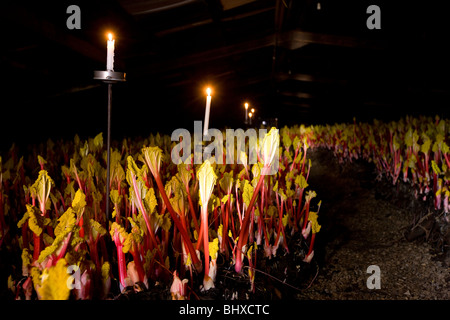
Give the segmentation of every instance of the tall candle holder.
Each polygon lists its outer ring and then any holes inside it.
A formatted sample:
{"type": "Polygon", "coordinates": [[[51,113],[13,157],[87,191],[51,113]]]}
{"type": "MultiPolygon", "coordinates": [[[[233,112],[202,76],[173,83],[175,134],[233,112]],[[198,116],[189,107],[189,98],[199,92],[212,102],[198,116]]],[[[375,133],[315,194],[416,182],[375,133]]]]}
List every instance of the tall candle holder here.
{"type": "Polygon", "coordinates": [[[126,74],[122,72],[117,72],[109,70],[105,71],[94,71],[94,80],[100,80],[108,85],[108,94],[107,117],[107,170],[106,193],[106,215],[107,219],[110,219],[109,213],[110,199],[110,147],[111,125],[111,118],[112,96],[112,86],[113,84],[126,81],[126,74]]]}

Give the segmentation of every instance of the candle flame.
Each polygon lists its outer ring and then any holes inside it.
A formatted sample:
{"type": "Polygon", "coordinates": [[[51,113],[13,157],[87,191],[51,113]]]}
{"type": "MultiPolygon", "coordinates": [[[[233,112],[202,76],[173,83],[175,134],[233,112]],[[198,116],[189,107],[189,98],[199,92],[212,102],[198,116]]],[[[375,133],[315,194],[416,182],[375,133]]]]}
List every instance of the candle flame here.
{"type": "Polygon", "coordinates": [[[255,113],[255,109],[253,107],[251,110],[252,113],[255,113]]]}
{"type": "Polygon", "coordinates": [[[110,33],[108,34],[108,38],[111,42],[113,40],[113,36],[112,33],[110,33]]]}
{"type": "Polygon", "coordinates": [[[244,104],[246,110],[247,109],[248,109],[249,104],[247,103],[244,104]]]}
{"type": "Polygon", "coordinates": [[[250,118],[251,118],[253,114],[251,112],[248,114],[250,118]]]}
{"type": "Polygon", "coordinates": [[[212,91],[211,88],[208,87],[206,90],[207,95],[210,96],[212,91]]]}

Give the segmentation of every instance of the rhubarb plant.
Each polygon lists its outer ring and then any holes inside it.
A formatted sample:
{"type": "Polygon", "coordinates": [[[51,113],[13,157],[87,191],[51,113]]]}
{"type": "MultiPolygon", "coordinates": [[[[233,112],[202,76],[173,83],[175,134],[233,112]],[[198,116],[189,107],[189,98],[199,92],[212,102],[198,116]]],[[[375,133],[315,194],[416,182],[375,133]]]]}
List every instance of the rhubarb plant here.
{"type": "MultiPolygon", "coordinates": [[[[236,151],[240,161],[234,164],[215,164],[212,157],[200,165],[194,165],[193,160],[176,165],[166,160],[173,144],[168,136],[152,135],[140,143],[127,139],[111,151],[110,194],[106,195],[106,155],[101,134],[92,139],[82,140],[77,136],[61,148],[62,155],[58,156],[50,141],[45,152],[33,155],[33,161],[26,162],[11,149],[11,158],[0,167],[0,202],[8,199],[12,192],[19,194],[20,220],[13,218],[17,208],[11,208],[9,218],[19,227],[19,243],[22,254],[22,269],[25,279],[17,294],[31,299],[34,291],[39,298],[46,298],[41,289],[49,284],[59,291],[63,277],[54,276],[52,282],[45,282],[46,275],[64,267],[77,272],[71,276],[68,272],[69,282],[76,278],[67,292],[47,296],[66,299],[67,295],[75,299],[104,298],[115,286],[123,290],[132,285],[150,291],[153,282],[167,283],[172,281],[173,299],[190,298],[193,290],[201,286],[204,291],[214,287],[219,267],[219,257],[233,265],[236,271],[241,272],[246,262],[252,291],[254,288],[258,253],[263,249],[269,259],[282,249],[289,253],[289,237],[303,229],[314,230],[314,213],[310,209],[315,207],[308,181],[311,164],[307,157],[307,151],[318,139],[310,127],[283,128],[281,142],[279,132],[275,127],[258,141],[257,154],[258,162],[251,165],[245,152],[236,151]],[[41,171],[34,185],[26,175],[29,163],[41,171]],[[106,214],[106,198],[110,196],[113,221],[108,221],[106,214]],[[186,271],[190,272],[190,287],[186,278],[186,271]],[[107,249],[111,245],[115,247],[115,252],[107,249]],[[194,272],[201,276],[201,285],[194,272]],[[111,285],[115,280],[119,286],[111,285]]],[[[357,125],[350,130],[339,129],[353,139],[353,145],[360,143],[354,137],[361,131],[357,125]]],[[[309,244],[308,260],[312,258],[314,243],[313,236],[305,233],[304,241],[309,244]]],[[[447,185],[442,173],[442,191],[447,185]]],[[[354,154],[359,147],[355,146],[347,154],[354,154]]],[[[6,219],[0,222],[4,234],[6,219]]],[[[320,136],[324,137],[328,134],[323,129],[320,136]]]]}
{"type": "Polygon", "coordinates": [[[203,283],[205,290],[207,290],[212,287],[214,287],[214,283],[209,274],[209,235],[208,212],[208,204],[212,194],[216,181],[217,177],[208,159],[202,165],[197,172],[197,178],[199,182],[199,195],[201,203],[201,226],[199,239],[203,239],[204,261],[204,279],[203,283]]]}

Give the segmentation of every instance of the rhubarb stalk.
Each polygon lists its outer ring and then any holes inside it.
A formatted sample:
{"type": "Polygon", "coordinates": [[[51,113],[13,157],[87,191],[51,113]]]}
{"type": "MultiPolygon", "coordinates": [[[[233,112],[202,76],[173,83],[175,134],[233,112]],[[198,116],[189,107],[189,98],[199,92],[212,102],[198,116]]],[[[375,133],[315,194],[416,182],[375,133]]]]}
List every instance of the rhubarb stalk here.
{"type": "Polygon", "coordinates": [[[279,161],[277,156],[279,151],[279,130],[273,127],[265,136],[260,147],[261,158],[263,161],[263,167],[257,184],[254,190],[253,195],[247,208],[247,213],[244,218],[242,223],[239,237],[237,247],[235,268],[236,272],[240,273],[243,267],[242,258],[242,248],[247,243],[249,223],[252,210],[258,194],[264,181],[264,177],[270,172],[271,167],[274,163],[274,161],[279,161]]]}
{"type": "Polygon", "coordinates": [[[199,192],[201,203],[201,227],[203,236],[204,252],[204,256],[205,262],[204,266],[205,270],[204,279],[204,287],[209,280],[209,251],[208,222],[208,203],[211,197],[213,190],[217,177],[209,161],[210,160],[206,160],[197,172],[197,177],[199,181],[199,192]]]}
{"type": "Polygon", "coordinates": [[[202,269],[202,264],[198,258],[192,243],[187,232],[183,227],[166,194],[165,189],[163,185],[159,171],[160,167],[162,154],[162,150],[158,147],[148,147],[142,149],[145,159],[146,163],[150,170],[156,182],[162,198],[174,222],[176,227],[181,234],[187,246],[188,246],[189,252],[195,268],[200,273],[202,269]]]}

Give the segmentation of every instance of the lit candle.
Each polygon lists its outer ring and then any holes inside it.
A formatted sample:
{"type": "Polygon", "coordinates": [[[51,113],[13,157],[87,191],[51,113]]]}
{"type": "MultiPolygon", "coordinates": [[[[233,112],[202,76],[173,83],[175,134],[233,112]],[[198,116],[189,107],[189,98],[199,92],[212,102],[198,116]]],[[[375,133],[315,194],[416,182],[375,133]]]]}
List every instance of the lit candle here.
{"type": "Polygon", "coordinates": [[[211,92],[212,92],[211,88],[208,87],[206,90],[207,95],[206,102],[205,118],[204,123],[204,127],[203,134],[204,136],[207,135],[208,131],[209,121],[210,108],[211,102],[211,92]]]}
{"type": "Polygon", "coordinates": [[[249,123],[248,122],[248,110],[247,112],[248,108],[248,103],[246,103],[244,104],[245,108],[245,124],[249,123]]]}
{"type": "Polygon", "coordinates": [[[252,117],[253,115],[251,111],[249,114],[248,112],[248,115],[250,119],[250,126],[252,123],[252,117]]]}
{"type": "Polygon", "coordinates": [[[115,40],[113,40],[113,36],[110,32],[108,35],[107,48],[107,70],[109,71],[113,71],[114,69],[114,46],[115,40]]]}

